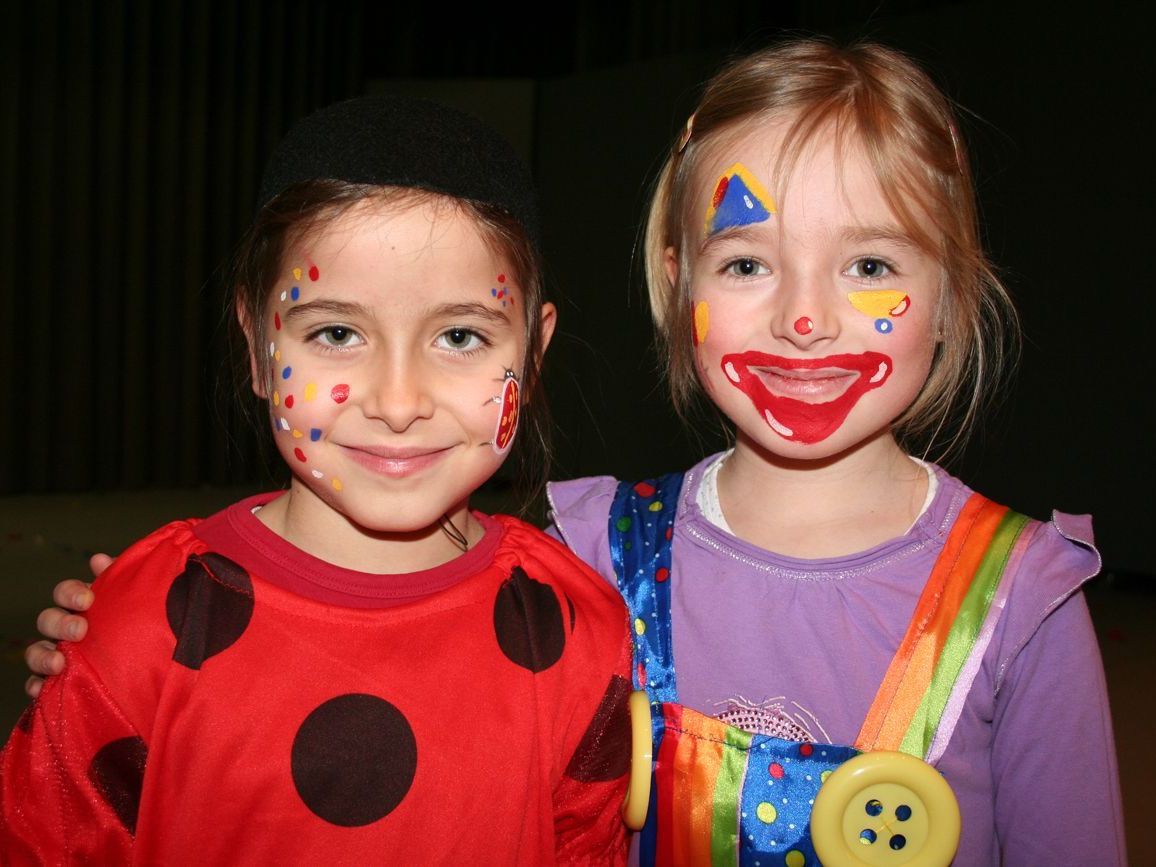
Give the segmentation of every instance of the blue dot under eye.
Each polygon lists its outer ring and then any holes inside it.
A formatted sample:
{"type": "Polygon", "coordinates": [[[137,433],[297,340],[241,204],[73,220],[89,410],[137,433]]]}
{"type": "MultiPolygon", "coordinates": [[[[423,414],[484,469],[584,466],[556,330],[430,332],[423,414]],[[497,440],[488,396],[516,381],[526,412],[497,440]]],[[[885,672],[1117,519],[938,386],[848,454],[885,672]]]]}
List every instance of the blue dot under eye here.
{"type": "Polygon", "coordinates": [[[282,379],[287,380],[292,376],[292,368],[288,366],[283,369],[282,374],[282,379]]]}
{"type": "Polygon", "coordinates": [[[893,328],[893,325],[889,319],[880,318],[875,321],[875,328],[879,333],[886,334],[891,332],[893,328]]]}
{"type": "Polygon", "coordinates": [[[316,442],[320,439],[322,433],[320,429],[313,428],[310,432],[310,437],[311,441],[316,442]]]}
{"type": "Polygon", "coordinates": [[[300,292],[299,287],[295,286],[291,289],[290,295],[291,293],[291,298],[295,301],[299,299],[300,292]]]}
{"type": "Polygon", "coordinates": [[[901,805],[896,808],[895,815],[899,821],[906,821],[912,816],[912,809],[907,805],[901,805]]]}

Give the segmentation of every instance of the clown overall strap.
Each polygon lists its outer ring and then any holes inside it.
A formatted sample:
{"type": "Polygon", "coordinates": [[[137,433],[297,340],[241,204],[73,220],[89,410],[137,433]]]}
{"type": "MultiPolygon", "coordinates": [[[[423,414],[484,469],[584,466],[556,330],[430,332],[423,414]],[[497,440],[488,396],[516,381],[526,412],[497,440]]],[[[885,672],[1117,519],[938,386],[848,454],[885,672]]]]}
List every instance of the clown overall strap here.
{"type": "Polygon", "coordinates": [[[611,555],[621,591],[631,611],[634,634],[636,688],[647,689],[653,704],[655,773],[647,822],[640,836],[640,864],[783,864],[794,867],[819,864],[810,836],[810,808],[823,781],[843,763],[866,750],[898,750],[933,763],[943,754],[1006,601],[1018,563],[1038,524],[978,495],[971,496],[955,521],[854,746],[798,743],[740,729],[678,704],[671,630],[671,594],[673,522],[683,477],[674,475],[632,484],[620,483],[608,518],[611,555]]]}

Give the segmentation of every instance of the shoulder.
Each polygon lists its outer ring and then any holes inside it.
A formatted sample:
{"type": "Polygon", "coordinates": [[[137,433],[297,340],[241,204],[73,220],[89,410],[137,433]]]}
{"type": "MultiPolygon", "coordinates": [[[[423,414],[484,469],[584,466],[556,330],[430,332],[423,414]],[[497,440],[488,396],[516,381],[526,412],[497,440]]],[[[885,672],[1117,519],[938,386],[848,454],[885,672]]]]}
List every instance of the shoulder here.
{"type": "Polygon", "coordinates": [[[188,557],[204,547],[195,534],[194,528],[200,523],[199,519],[189,519],[170,523],[149,534],[118,555],[109,567],[95,582],[96,596],[91,615],[97,616],[103,607],[116,597],[146,594],[157,588],[167,590],[168,580],[176,577],[188,557]]]}

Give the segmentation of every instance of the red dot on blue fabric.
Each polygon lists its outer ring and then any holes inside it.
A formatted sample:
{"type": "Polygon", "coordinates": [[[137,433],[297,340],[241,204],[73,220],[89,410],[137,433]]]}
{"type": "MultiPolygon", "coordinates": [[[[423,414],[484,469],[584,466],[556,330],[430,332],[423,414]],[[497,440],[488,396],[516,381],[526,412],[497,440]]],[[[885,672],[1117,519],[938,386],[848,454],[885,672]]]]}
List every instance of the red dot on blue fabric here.
{"type": "Polygon", "coordinates": [[[665,567],[659,567],[655,573],[655,580],[658,582],[665,582],[669,577],[669,569],[665,567]]]}
{"type": "Polygon", "coordinates": [[[769,766],[769,773],[772,778],[778,780],[783,778],[785,772],[783,768],[779,763],[775,762],[769,766]]]}
{"type": "Polygon", "coordinates": [[[646,482],[639,482],[634,487],[635,492],[640,496],[645,497],[650,497],[654,495],[656,490],[654,486],[646,482]]]}
{"type": "Polygon", "coordinates": [[[671,540],[673,532],[673,527],[668,527],[665,533],[666,540],[671,540]]]}
{"type": "Polygon", "coordinates": [[[803,743],[805,744],[800,745],[799,752],[801,756],[807,757],[812,756],[814,749],[812,745],[808,743],[803,743]]]}

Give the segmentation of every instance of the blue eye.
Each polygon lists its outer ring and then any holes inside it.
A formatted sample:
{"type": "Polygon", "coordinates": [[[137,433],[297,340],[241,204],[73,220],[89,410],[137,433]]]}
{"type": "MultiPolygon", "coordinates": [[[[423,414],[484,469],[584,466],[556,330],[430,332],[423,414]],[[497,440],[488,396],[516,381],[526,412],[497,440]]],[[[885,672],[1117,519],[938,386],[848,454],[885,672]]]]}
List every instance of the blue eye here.
{"type": "Polygon", "coordinates": [[[751,277],[769,273],[769,270],[763,264],[752,258],[739,258],[727,263],[724,269],[733,276],[742,277],[751,277]]]}
{"type": "Polygon", "coordinates": [[[869,280],[878,279],[893,273],[893,267],[884,260],[872,257],[864,257],[854,262],[849,269],[851,276],[869,280]]]}

